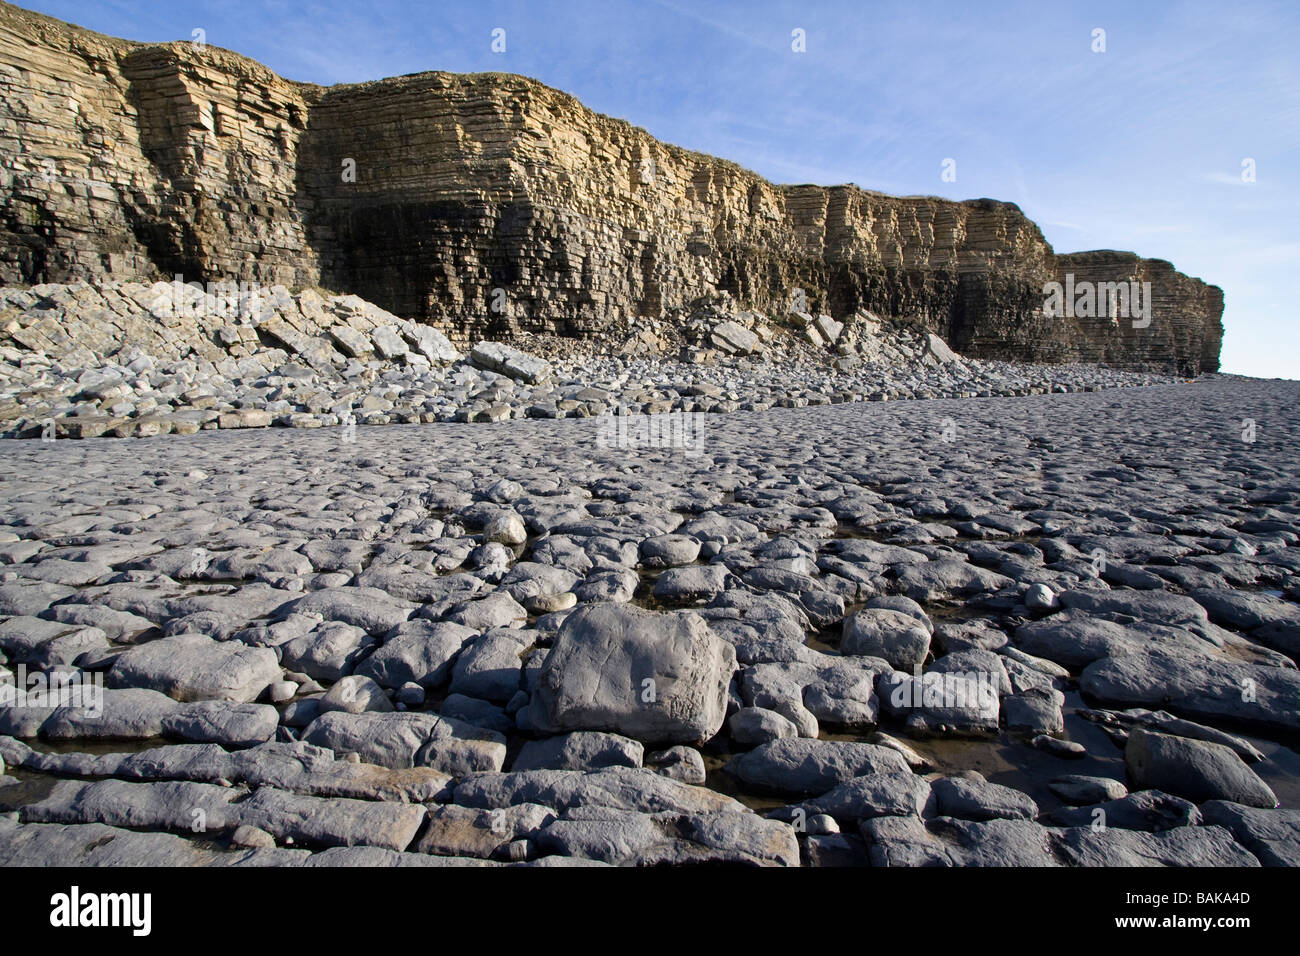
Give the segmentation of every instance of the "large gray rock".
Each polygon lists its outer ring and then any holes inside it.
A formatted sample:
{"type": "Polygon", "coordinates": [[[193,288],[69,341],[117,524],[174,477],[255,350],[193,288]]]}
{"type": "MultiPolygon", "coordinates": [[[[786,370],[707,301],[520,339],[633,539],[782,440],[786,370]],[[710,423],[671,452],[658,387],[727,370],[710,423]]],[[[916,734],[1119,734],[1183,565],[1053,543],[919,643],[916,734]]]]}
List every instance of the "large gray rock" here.
{"type": "Polygon", "coordinates": [[[117,657],[108,676],[109,686],[120,688],[134,687],[158,690],[179,701],[218,700],[252,702],[272,683],[280,679],[281,671],[274,651],[267,648],[252,648],[237,642],[219,642],[200,634],[181,634],[135,646],[117,657]]]}
{"type": "Polygon", "coordinates": [[[887,815],[910,816],[922,816],[932,802],[930,785],[925,778],[910,772],[869,773],[854,777],[826,792],[801,804],[808,816],[824,813],[843,821],[854,821],[887,815]]]}
{"type": "Polygon", "coordinates": [[[1202,588],[1191,591],[1191,597],[1206,609],[1212,621],[1223,626],[1247,632],[1263,643],[1288,655],[1294,660],[1300,660],[1300,604],[1274,597],[1264,593],[1207,589],[1202,588]]]}
{"type": "Polygon", "coordinates": [[[42,666],[73,664],[82,655],[99,653],[109,649],[107,635],[99,628],[74,625],[33,617],[13,617],[0,625],[0,648],[16,663],[27,663],[42,666]]]}
{"type": "Polygon", "coordinates": [[[931,782],[931,789],[935,797],[937,813],[946,816],[979,821],[995,819],[1036,819],[1039,807],[1032,798],[1018,790],[989,782],[977,772],[970,771],[961,776],[940,778],[931,782]]]}
{"type": "Polygon", "coordinates": [[[1209,800],[1225,800],[1250,806],[1272,809],[1278,806],[1276,795],[1231,749],[1216,743],[1153,733],[1136,728],[1129,736],[1125,751],[1125,762],[1131,785],[1136,789],[1158,789],[1199,803],[1209,800]]]}
{"type": "Polygon", "coordinates": [[[333,751],[303,743],[263,743],[245,750],[226,751],[212,744],[177,744],[128,753],[85,754],[35,751],[17,741],[0,740],[0,752],[31,771],[61,776],[113,777],[138,781],[184,780],[207,783],[227,782],[322,797],[343,797],[416,803],[449,799],[451,777],[430,768],[391,769],[347,760],[336,760],[333,751]]]}
{"type": "Polygon", "coordinates": [[[880,816],[862,821],[860,827],[873,866],[905,866],[1050,867],[1063,865],[1053,847],[1051,831],[1035,822],[1022,819],[994,819],[986,821],[969,821],[946,817],[924,822],[914,817],[896,816],[880,816]]]}
{"type": "Polygon", "coordinates": [[[1255,745],[1245,738],[1202,724],[1176,717],[1164,711],[1153,711],[1141,708],[1134,708],[1123,711],[1103,710],[1092,710],[1078,711],[1079,715],[1104,724],[1117,724],[1121,726],[1139,726],[1160,733],[1209,741],[1227,746],[1249,763],[1261,762],[1266,757],[1255,745]]]}
{"type": "Polygon", "coordinates": [[[375,350],[382,358],[390,360],[406,354],[409,350],[407,345],[395,328],[391,326],[380,326],[371,331],[371,339],[375,346],[375,350]]]}
{"type": "Polygon", "coordinates": [[[1081,610],[1088,614],[1123,619],[1132,618],[1153,623],[1178,626],[1201,624],[1208,621],[1207,611],[1192,598],[1163,591],[1122,589],[1118,590],[1070,590],[1058,596],[1063,607],[1081,610]]]}
{"type": "Polygon", "coordinates": [[[1068,668],[1080,668],[1102,658],[1161,648],[1183,656],[1204,654],[1213,650],[1212,645],[1187,630],[1146,621],[1127,619],[1121,622],[1076,611],[1068,611],[1022,625],[1015,631],[1016,646],[1024,652],[1051,660],[1068,668]]]}
{"type": "Polygon", "coordinates": [[[504,808],[477,809],[452,805],[438,807],[430,811],[428,823],[414,849],[419,852],[444,856],[466,856],[487,859],[496,856],[511,842],[533,838],[538,831],[556,818],[555,812],[547,807],[527,803],[504,808]]]}
{"type": "Polygon", "coordinates": [[[358,627],[373,635],[382,635],[410,618],[415,606],[409,602],[393,598],[385,591],[370,587],[332,587],[313,592],[284,606],[280,613],[316,614],[328,621],[338,621],[358,627]]]}
{"type": "Polygon", "coordinates": [[[522,631],[500,628],[483,635],[472,642],[459,656],[452,671],[450,690],[454,693],[496,702],[507,702],[521,689],[522,654],[532,646],[535,632],[522,631]]]}
{"type": "Polygon", "coordinates": [[[985,594],[1012,586],[1014,582],[1005,576],[963,561],[944,558],[900,567],[896,579],[897,590],[920,603],[930,603],[985,594]]]}
{"type": "Polygon", "coordinates": [[[511,378],[532,384],[543,382],[552,376],[551,366],[544,360],[503,344],[481,341],[471,350],[470,359],[476,366],[506,375],[511,378]]]}
{"type": "Polygon", "coordinates": [[[1053,687],[1029,688],[1020,693],[1003,697],[1001,704],[1002,722],[1007,730],[1020,733],[1057,735],[1064,730],[1064,716],[1062,708],[1065,701],[1065,695],[1053,687]]]}
{"type": "Polygon", "coordinates": [[[910,614],[887,608],[867,608],[846,618],[843,624],[840,649],[843,654],[875,656],[884,659],[896,670],[911,672],[922,666],[929,651],[931,635],[923,623],[910,614]]]}
{"type": "Polygon", "coordinates": [[[742,747],[751,747],[777,739],[799,736],[799,730],[789,719],[774,711],[759,707],[743,707],[731,716],[726,725],[734,742],[742,747]]]}
{"type": "Polygon", "coordinates": [[[473,775],[456,784],[452,801],[462,807],[499,808],[533,802],[560,810],[576,807],[599,806],[650,813],[664,811],[685,813],[727,811],[747,812],[739,801],[706,788],[684,784],[647,769],[616,767],[587,772],[551,770],[540,770],[500,774],[485,773],[473,775]]]}
{"type": "Polygon", "coordinates": [[[1111,778],[1082,775],[1064,775],[1054,778],[1049,784],[1049,788],[1063,802],[1073,805],[1092,805],[1111,800],[1120,800],[1129,794],[1127,788],[1121,781],[1111,778]]]}
{"type": "Polygon", "coordinates": [[[957,361],[959,357],[951,349],[943,339],[932,333],[927,333],[925,339],[926,354],[940,364],[947,364],[957,361]]]}
{"type": "Polygon", "coordinates": [[[357,800],[339,797],[327,799],[283,792],[269,787],[261,787],[247,800],[238,805],[238,820],[241,825],[254,826],[271,834],[281,841],[290,836],[295,843],[322,846],[371,846],[403,851],[411,844],[425,819],[427,811],[422,805],[383,801],[357,800]]]}
{"type": "Polygon", "coordinates": [[[230,788],[195,782],[131,783],[115,780],[87,782],[61,781],[46,798],[23,809],[23,819],[32,822],[85,823],[97,822],[182,833],[230,833],[240,826],[254,826],[282,840],[326,846],[372,845],[402,851],[412,842],[427,814],[424,806],[393,802],[311,797],[262,787],[245,800],[234,802],[241,792],[230,788]]]}
{"type": "Polygon", "coordinates": [[[1257,809],[1225,801],[1213,800],[1201,806],[1204,823],[1223,827],[1231,832],[1236,840],[1267,866],[1300,866],[1300,811],[1292,809],[1257,809]]]}
{"type": "Polygon", "coordinates": [[[478,636],[473,629],[452,623],[412,620],[400,625],[387,635],[382,646],[363,660],[356,668],[356,674],[369,677],[382,686],[396,689],[409,682],[417,683],[426,688],[436,687],[445,681],[457,656],[469,642],[478,636]]]}
{"type": "Polygon", "coordinates": [[[72,588],[52,583],[28,581],[0,582],[0,615],[15,616],[34,616],[42,613],[57,601],[63,600],[75,593],[72,588]]]}
{"type": "Polygon", "coordinates": [[[303,673],[320,680],[337,681],[350,674],[375,644],[374,638],[363,628],[338,621],[325,621],[306,634],[287,641],[280,646],[281,659],[286,669],[303,673]]]}
{"type": "Polygon", "coordinates": [[[617,766],[641,767],[644,757],[644,748],[640,742],[615,734],[585,731],[571,733],[525,743],[511,767],[513,772],[544,769],[585,771],[617,766]]]}
{"type": "Polygon", "coordinates": [[[460,359],[460,354],[445,335],[439,331],[427,325],[413,324],[404,330],[404,334],[417,350],[432,362],[454,362],[460,359]]]}
{"type": "Polygon", "coordinates": [[[641,541],[639,545],[639,553],[640,563],[647,568],[666,568],[690,564],[696,560],[700,551],[700,542],[693,537],[679,534],[654,535],[641,541]]]}
{"type": "Polygon", "coordinates": [[[748,354],[757,348],[759,341],[758,335],[734,321],[726,320],[714,326],[711,335],[711,339],[714,345],[729,353],[748,354]]]}
{"type": "Polygon", "coordinates": [[[1262,727],[1291,731],[1300,730],[1300,674],[1295,669],[1263,666],[1209,657],[1190,659],[1159,651],[1149,651],[1104,658],[1088,665],[1080,677],[1079,686],[1086,695],[1105,704],[1166,708],[1190,717],[1225,718],[1262,727]]]}
{"type": "Polygon", "coordinates": [[[1089,828],[1075,828],[1059,832],[1054,841],[1058,851],[1067,864],[1076,866],[1115,867],[1161,866],[1166,867],[1258,867],[1258,859],[1235,841],[1229,830],[1216,826],[1180,827],[1152,833],[1110,827],[1100,831],[1089,828]]]}
{"type": "Polygon", "coordinates": [[[368,677],[357,675],[350,675],[340,679],[318,701],[318,714],[324,714],[339,711],[355,714],[366,712],[392,712],[395,708],[382,687],[368,677]]]}
{"type": "Polygon", "coordinates": [[[872,744],[799,738],[783,738],[760,746],[749,752],[733,758],[725,766],[726,771],[751,787],[770,792],[818,796],[853,778],[866,774],[911,772],[907,762],[896,750],[872,744]]]}
{"type": "Polygon", "coordinates": [[[280,716],[272,705],[209,700],[185,704],[160,718],[160,729],[163,736],[191,742],[220,744],[229,747],[247,747],[270,740],[275,736],[280,716]]]}
{"type": "Polygon", "coordinates": [[[1053,811],[1050,816],[1053,823],[1069,827],[1082,827],[1101,826],[1155,832],[1173,828],[1198,825],[1203,818],[1196,805],[1185,799],[1156,790],[1148,790],[1128,794],[1122,797],[1091,805],[1053,811]]]}
{"type": "Polygon", "coordinates": [[[725,566],[719,564],[671,567],[662,573],[656,582],[653,592],[656,598],[669,601],[691,601],[711,599],[726,590],[730,576],[725,566]]]}
{"type": "Polygon", "coordinates": [[[997,732],[999,719],[998,674],[981,671],[951,673],[933,670],[918,677],[895,671],[878,674],[876,688],[882,708],[904,722],[909,733],[920,737],[949,734],[977,736],[997,732]]]}
{"type": "Polygon", "coordinates": [[[340,752],[357,753],[367,762],[390,768],[430,767],[455,776],[468,773],[501,770],[505,757],[505,740],[500,734],[432,714],[395,712],[389,713],[368,712],[356,714],[336,711],[323,714],[311,723],[303,737],[305,742],[340,752]]]}
{"type": "Polygon", "coordinates": [[[582,807],[569,810],[536,834],[536,843],[544,851],[625,866],[675,865],[708,863],[797,866],[799,861],[799,846],[791,827],[750,813],[727,812],[685,815],[666,813],[651,814],[605,807],[582,807]]]}
{"type": "Polygon", "coordinates": [[[544,662],[530,708],[534,725],[556,732],[571,730],[599,730],[622,734],[646,742],[691,743],[706,741],[718,732],[726,716],[727,687],[737,666],[734,648],[713,634],[702,619],[692,614],[660,614],[625,605],[605,604],[581,607],[565,619],[544,662]]]}
{"type": "Polygon", "coordinates": [[[64,867],[68,866],[101,867],[256,866],[297,866],[312,856],[307,850],[234,848],[227,850],[208,847],[174,834],[155,832],[141,832],[93,823],[81,825],[43,824],[20,824],[0,817],[0,867],[64,867]]]}

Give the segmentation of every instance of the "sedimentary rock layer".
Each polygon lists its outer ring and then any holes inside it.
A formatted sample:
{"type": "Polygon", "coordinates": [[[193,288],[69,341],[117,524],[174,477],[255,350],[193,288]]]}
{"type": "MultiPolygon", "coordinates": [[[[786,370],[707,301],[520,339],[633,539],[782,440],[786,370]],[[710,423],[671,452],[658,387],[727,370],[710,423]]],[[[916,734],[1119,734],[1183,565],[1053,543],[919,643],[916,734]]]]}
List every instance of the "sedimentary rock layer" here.
{"type": "Polygon", "coordinates": [[[850,186],[774,185],[732,163],[660,142],[629,123],[592,113],[572,97],[517,75],[428,73],[330,88],[290,82],[236,53],[186,42],[150,45],[112,39],[0,3],[0,281],[13,284],[88,278],[228,278],[356,293],[403,317],[437,324],[458,341],[517,329],[589,336],[617,317],[658,316],[701,295],[727,290],[748,306],[780,314],[794,306],[843,318],[860,309],[911,320],[971,355],[1037,361],[1100,360],[1123,366],[1158,365],[1188,373],[1218,369],[1222,293],[1163,262],[1111,251],[1057,257],[1037,226],[1012,203],[887,196],[850,186]],[[1071,272],[1092,281],[1152,281],[1153,322],[1145,328],[1093,318],[1044,317],[1044,285],[1071,272]]]}

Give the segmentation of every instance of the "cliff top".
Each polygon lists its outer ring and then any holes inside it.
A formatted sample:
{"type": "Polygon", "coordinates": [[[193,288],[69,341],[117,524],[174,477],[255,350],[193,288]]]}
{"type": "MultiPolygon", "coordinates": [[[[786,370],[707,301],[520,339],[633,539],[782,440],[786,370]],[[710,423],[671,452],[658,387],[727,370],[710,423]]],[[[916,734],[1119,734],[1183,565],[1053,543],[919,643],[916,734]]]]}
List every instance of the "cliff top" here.
{"type": "Polygon", "coordinates": [[[997,206],[1023,214],[1016,203],[988,198],[958,200],[926,194],[895,195],[849,183],[831,185],[810,183],[775,183],[734,161],[669,143],[624,119],[592,110],[571,94],[519,73],[497,72],[460,73],[432,70],[357,82],[326,85],[288,79],[248,56],[207,42],[197,48],[191,39],[156,42],[131,40],[107,35],[0,0],[0,29],[9,29],[43,45],[72,49],[79,45],[108,47],[120,57],[135,56],[152,51],[216,66],[229,71],[243,73],[267,84],[280,83],[296,89],[307,100],[419,89],[423,86],[506,89],[519,94],[539,94],[561,108],[584,113],[597,122],[608,124],[630,137],[646,137],[677,160],[707,164],[758,180],[784,191],[812,188],[833,190],[850,189],[878,199],[949,203],[977,207],[997,206]]]}

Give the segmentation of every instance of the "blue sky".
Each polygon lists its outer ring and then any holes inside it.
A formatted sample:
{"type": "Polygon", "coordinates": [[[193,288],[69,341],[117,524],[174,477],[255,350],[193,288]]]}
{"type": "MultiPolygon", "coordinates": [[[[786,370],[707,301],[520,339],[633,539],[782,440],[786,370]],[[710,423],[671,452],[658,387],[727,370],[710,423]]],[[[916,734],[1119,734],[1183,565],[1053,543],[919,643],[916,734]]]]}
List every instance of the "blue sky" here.
{"type": "Polygon", "coordinates": [[[415,0],[199,0],[24,0],[23,6],[111,34],[149,42],[188,38],[201,27],[208,42],[256,58],[289,79],[322,83],[351,82],[428,70],[517,72],[573,94],[594,110],[626,119],[664,140],[736,161],[776,182],[853,183],[887,193],[1012,200],[1039,224],[1057,252],[1111,247],[1162,259],[1225,290],[1223,370],[1267,377],[1300,378],[1300,325],[1294,284],[1300,276],[1300,9],[1295,1],[1018,3],[839,0],[792,3],[618,0],[422,3],[415,0]],[[506,29],[506,52],[491,52],[492,30],[506,29]],[[806,32],[806,53],[791,51],[791,31],[806,32]],[[942,162],[956,160],[956,182],[941,181],[942,162]],[[1254,160],[1255,183],[1241,181],[1245,159],[1254,160]],[[1097,28],[1105,30],[1105,52],[1092,51],[1097,28]]]}

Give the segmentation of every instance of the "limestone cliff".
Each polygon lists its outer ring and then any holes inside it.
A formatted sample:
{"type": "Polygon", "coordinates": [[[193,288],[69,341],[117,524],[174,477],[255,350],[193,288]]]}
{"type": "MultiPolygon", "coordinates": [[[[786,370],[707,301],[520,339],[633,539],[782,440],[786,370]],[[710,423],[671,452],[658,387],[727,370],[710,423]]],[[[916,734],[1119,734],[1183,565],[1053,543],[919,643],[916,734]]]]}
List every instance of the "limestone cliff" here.
{"type": "Polygon", "coordinates": [[[1185,373],[1217,369],[1223,293],[1158,261],[1110,251],[1056,256],[1036,226],[1012,203],[887,196],[849,186],[777,186],[731,163],[663,143],[630,124],[593,113],[570,96],[517,75],[428,73],[330,88],[290,82],[238,54],[186,42],[150,45],[109,38],[0,3],[0,282],[13,284],[100,278],[233,279],[353,292],[399,315],[439,326],[457,340],[516,329],[590,335],[614,317],[657,316],[702,295],[728,291],[749,307],[781,313],[795,305],[841,317],[862,309],[910,320],[975,356],[1174,367],[1185,373]],[[1044,284],[1069,272],[1092,281],[1152,281],[1153,321],[1146,329],[1102,319],[1044,317],[1044,284]]]}

